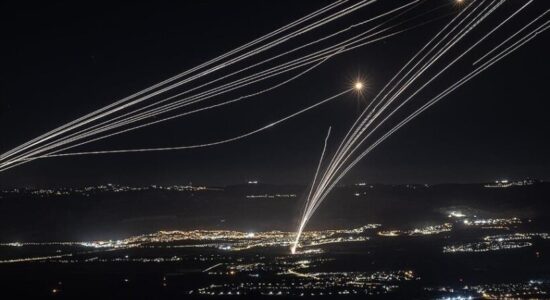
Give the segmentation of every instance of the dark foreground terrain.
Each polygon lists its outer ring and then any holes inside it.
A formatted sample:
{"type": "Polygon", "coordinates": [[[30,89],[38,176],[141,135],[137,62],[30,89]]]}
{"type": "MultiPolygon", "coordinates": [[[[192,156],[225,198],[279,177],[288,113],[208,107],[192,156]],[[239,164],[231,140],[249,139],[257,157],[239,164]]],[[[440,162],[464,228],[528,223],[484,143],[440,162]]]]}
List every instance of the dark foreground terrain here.
{"type": "Polygon", "coordinates": [[[304,236],[297,254],[291,255],[289,249],[301,202],[301,187],[264,185],[258,184],[228,187],[223,189],[205,189],[194,187],[158,187],[136,188],[109,186],[81,189],[35,190],[6,191],[2,193],[0,216],[1,227],[0,268],[2,292],[17,298],[82,298],[129,299],[248,297],[316,297],[404,299],[550,298],[550,228],[547,199],[550,194],[550,185],[542,182],[526,186],[488,188],[481,185],[398,186],[368,185],[343,186],[337,189],[315,216],[304,236]]]}

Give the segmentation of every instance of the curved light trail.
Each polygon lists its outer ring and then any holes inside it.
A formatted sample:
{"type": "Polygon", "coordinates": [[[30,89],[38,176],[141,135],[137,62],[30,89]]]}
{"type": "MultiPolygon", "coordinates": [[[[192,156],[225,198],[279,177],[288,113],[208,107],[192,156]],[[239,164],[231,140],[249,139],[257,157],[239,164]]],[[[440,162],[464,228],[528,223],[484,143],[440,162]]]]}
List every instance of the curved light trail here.
{"type": "MultiPolygon", "coordinates": [[[[314,193],[309,197],[301,219],[299,223],[295,240],[291,247],[291,252],[295,252],[299,244],[301,233],[313,214],[337,183],[364,157],[377,146],[403,126],[456,89],[472,79],[498,62],[541,33],[549,28],[549,20],[520,38],[510,46],[464,76],[409,115],[372,143],[367,143],[368,138],[392,117],[400,109],[420,92],[456,63],[461,60],[473,49],[479,45],[516,15],[525,10],[534,1],[528,1],[483,35],[464,50],[451,52],[457,45],[464,44],[462,40],[472,32],[501,6],[506,1],[479,1],[476,6],[476,1],[471,1],[467,7],[456,17],[452,20],[416,54],[399,71],[378,94],[355,122],[346,135],[327,166],[324,173],[318,183],[316,177],[312,183],[315,187],[314,193]],[[418,82],[422,75],[430,69],[435,69],[435,75],[429,75],[424,83],[412,85],[418,82]],[[438,60],[450,52],[456,56],[448,62],[437,64],[438,60]],[[407,90],[409,94],[405,99],[399,99],[407,90]],[[395,107],[390,108],[393,102],[395,107]]],[[[483,58],[494,52],[505,43],[535,23],[532,21],[487,53],[483,58]]],[[[535,21],[541,19],[549,11],[545,11],[542,15],[538,16],[535,21]]]]}

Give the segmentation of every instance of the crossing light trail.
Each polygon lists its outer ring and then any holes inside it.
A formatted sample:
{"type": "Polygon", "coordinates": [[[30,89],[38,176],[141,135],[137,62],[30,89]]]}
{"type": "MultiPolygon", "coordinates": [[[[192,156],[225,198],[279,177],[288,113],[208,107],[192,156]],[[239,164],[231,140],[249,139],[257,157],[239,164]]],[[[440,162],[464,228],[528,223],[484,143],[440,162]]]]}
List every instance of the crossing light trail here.
{"type": "MultiPolygon", "coordinates": [[[[102,136],[73,145],[53,151],[48,154],[35,157],[36,158],[57,157],[62,155],[54,155],[57,153],[61,152],[96,141],[111,137],[141,128],[184,116],[203,111],[215,108],[246,99],[248,97],[256,96],[268,91],[275,89],[299,77],[313,69],[331,57],[324,58],[324,60],[287,80],[268,88],[258,92],[220,103],[200,108],[179,114],[178,115],[163,119],[154,121],[120,131],[102,136]]],[[[55,145],[63,145],[74,141],[69,139],[60,144],[55,145]]],[[[22,161],[31,161],[24,158],[17,160],[11,160],[15,162],[22,161]]],[[[171,147],[175,150],[178,149],[188,149],[186,148],[171,147]]],[[[69,153],[66,155],[61,156],[73,156],[69,153]]],[[[146,152],[144,151],[135,151],[138,152],[146,152]]],[[[213,144],[219,144],[218,142],[213,144]]],[[[125,152],[131,152],[130,150],[125,152]]],[[[163,147],[166,148],[171,148],[169,147],[163,147]]]]}
{"type": "MultiPolygon", "coordinates": [[[[353,28],[373,21],[382,17],[400,10],[417,2],[416,1],[397,8],[391,11],[382,14],[351,26],[345,29],[293,49],[237,71],[221,77],[173,96],[164,99],[155,103],[139,109],[135,111],[105,122],[100,125],[102,125],[136,112],[140,111],[182,95],[224,79],[235,75],[265,63],[303,48],[320,42],[349,30],[353,28]]],[[[307,64],[313,63],[320,59],[323,59],[328,56],[320,56],[324,55],[338,48],[349,48],[352,42],[362,42],[366,39],[380,34],[388,29],[381,30],[365,37],[364,35],[383,25],[387,21],[341,43],[332,46],[323,50],[308,55],[299,59],[300,65],[284,70],[289,71],[307,64]],[[304,61],[313,57],[314,60],[304,61]]],[[[186,98],[166,106],[149,111],[145,115],[133,116],[133,120],[146,118],[188,105],[205,100],[202,96],[198,101],[194,95],[193,99],[186,98]]],[[[393,35],[395,34],[391,34],[365,43],[370,43],[393,35]]],[[[220,94],[208,95],[207,99],[220,94]]],[[[280,66],[288,67],[289,63],[280,66]]],[[[279,71],[275,75],[281,74],[279,71]]],[[[255,79],[253,83],[258,82],[255,79]]],[[[295,59],[293,62],[299,61],[295,59]]],[[[332,54],[327,55],[332,57],[332,54]]],[[[265,77],[258,80],[265,79],[265,77]]],[[[364,42],[361,46],[365,45],[364,42]]],[[[343,52],[338,50],[339,53],[343,52]]]]}
{"type": "MultiPolygon", "coordinates": [[[[316,175],[312,183],[315,187],[314,192],[309,195],[301,219],[298,225],[295,239],[290,251],[294,253],[299,245],[301,233],[316,210],[334,187],[355,165],[371,151],[403,126],[452,92],[518,49],[549,28],[550,21],[546,21],[520,38],[507,48],[490,58],[480,66],[458,79],[450,86],[425,103],[386,132],[382,132],[380,137],[369,143],[370,138],[375,132],[379,132],[390,118],[407,103],[414,98],[418,98],[418,94],[450,68],[465,57],[470,51],[486,41],[488,37],[492,35],[511,19],[524,11],[534,1],[528,1],[509,15],[487,32],[477,29],[478,25],[488,19],[506,1],[471,1],[464,9],[462,13],[455,17],[410,60],[397,73],[384,87],[356,120],[342,141],[326,167],[324,173],[318,181],[316,175]],[[476,30],[482,32],[481,37],[469,45],[463,42],[464,38],[476,30]],[[454,54],[455,57],[437,64],[439,59],[454,54]],[[450,52],[450,50],[458,47],[465,44],[466,50],[450,52]],[[424,75],[427,71],[435,68],[435,74],[424,75]],[[425,77],[424,82],[417,83],[425,77]],[[405,92],[409,93],[403,99],[405,92]]],[[[517,36],[546,15],[546,11],[540,15],[492,49],[487,51],[481,58],[486,58],[517,36]]]]}
{"type": "MultiPolygon", "coordinates": [[[[374,131],[379,127],[397,111],[411,100],[417,94],[421,91],[444,72],[453,65],[484,39],[487,35],[485,36],[469,48],[461,53],[460,55],[449,63],[441,70],[420,87],[415,90],[412,94],[404,100],[395,108],[385,116],[382,120],[373,130],[374,131]]],[[[421,75],[429,66],[435,62],[435,59],[432,60],[403,85],[380,109],[363,128],[360,132],[365,132],[367,128],[371,125],[374,120],[376,120],[395,99],[400,96],[404,89],[421,75]]],[[[355,146],[345,158],[346,161],[370,135],[369,133],[355,146]]],[[[458,42],[460,38],[464,36],[464,32],[454,37],[452,44],[458,42]]],[[[445,52],[439,51],[437,54],[436,59],[440,57],[445,52]]],[[[451,41],[444,46],[448,48],[451,44],[451,41]]],[[[483,10],[482,14],[486,12],[483,10]]]]}
{"type": "Polygon", "coordinates": [[[170,147],[149,148],[133,149],[110,150],[100,151],[94,151],[80,152],[57,154],[53,154],[41,157],[33,157],[32,160],[41,158],[56,157],[78,156],[87,155],[111,154],[122,153],[152,152],[157,151],[167,151],[188,149],[203,148],[223,144],[240,140],[259,133],[298,116],[311,110],[321,105],[336,99],[354,90],[350,88],[317,102],[316,103],[270,123],[259,128],[237,136],[213,142],[193,145],[170,147]]]}
{"type": "MultiPolygon", "coordinates": [[[[94,116],[117,106],[137,97],[148,93],[169,83],[186,76],[215,63],[271,38],[279,34],[297,26],[329,11],[347,2],[347,0],[339,0],[308,15],[282,27],[274,31],[237,48],[193,68],[172,77],[147,88],[117,101],[100,109],[95,111],[59,127],[17,147],[1,155],[0,154],[0,159],[3,159],[13,153],[29,147],[41,140],[49,137],[53,134],[59,134],[60,131],[66,131],[76,124],[82,125],[81,122],[94,116]]],[[[210,69],[209,71],[204,71],[201,73],[203,76],[214,71],[218,70],[227,64],[223,64],[210,69]]]]}
{"type": "MultiPolygon", "coordinates": [[[[345,169],[328,189],[323,192],[321,199],[324,199],[337,182],[342,179],[345,174],[350,171],[352,167],[356,165],[361,159],[369,153],[377,146],[389,137],[399,129],[408,123],[430,107],[442,99],[453,91],[473,78],[483,71],[487,69],[495,63],[510,54],[529,41],[536,37],[536,35],[541,33],[549,28],[550,28],[550,23],[545,23],[545,24],[521,39],[492,59],[485,64],[461,79],[456,83],[451,86],[437,96],[433,98],[390,130],[377,140],[371,145],[349,165],[345,169]]],[[[317,202],[317,207],[321,203],[317,202]]]]}
{"type": "MultiPolygon", "coordinates": [[[[92,142],[117,135],[123,133],[148,126],[183,116],[200,111],[203,111],[211,108],[218,107],[258,95],[283,85],[284,84],[278,84],[273,87],[251,94],[244,96],[218,104],[198,109],[188,112],[186,112],[173,116],[154,121],[117,132],[96,138],[52,152],[55,153],[66,150],[92,142]]],[[[362,43],[357,45],[353,45],[353,47],[344,48],[326,56],[320,58],[324,60],[321,63],[331,57],[354,49],[383,39],[412,29],[410,28],[396,32],[371,40],[366,41],[360,40],[362,43]]],[[[75,140],[71,137],[66,139],[62,142],[55,145],[58,146],[72,142],[75,140]]],[[[311,69],[311,68],[284,82],[285,84],[307,72],[311,69]]],[[[79,137],[87,137],[98,132],[94,130],[93,132],[82,135],[79,137]]],[[[309,61],[305,63],[301,63],[298,67],[301,67],[310,63],[309,61]]],[[[417,25],[417,26],[421,26],[433,21],[436,19],[417,25]]],[[[151,116],[149,112],[148,116],[139,118],[140,120],[151,116]]],[[[110,129],[117,124],[109,124],[110,129]]],[[[126,125],[128,121],[124,121],[122,125],[126,125]]],[[[22,159],[15,159],[12,161],[17,161],[22,159]]],[[[275,75],[281,74],[279,72],[274,74],[275,75]]],[[[53,148],[48,145],[47,144],[48,148],[53,148]]],[[[291,69],[297,68],[295,66],[291,69]]],[[[153,116],[158,114],[154,113],[153,116]]],[[[44,148],[38,148],[41,150],[44,148]]],[[[267,76],[271,77],[272,75],[267,76]]],[[[37,152],[33,153],[33,155],[37,152]]]]}
{"type": "MultiPolygon", "coordinates": [[[[359,118],[354,125],[360,124],[356,128],[351,136],[347,135],[346,137],[350,137],[349,141],[344,140],[344,147],[340,148],[337,152],[326,171],[323,180],[320,184],[318,191],[325,189],[328,183],[341,166],[343,161],[345,161],[344,157],[347,153],[349,158],[349,151],[356,140],[365,129],[366,124],[370,125],[368,122],[373,114],[381,103],[376,101],[381,94],[380,92],[371,103],[371,104],[376,103],[375,108],[370,109],[370,105],[364,110],[364,113],[370,111],[361,123],[358,122],[364,114],[359,118]]],[[[422,48],[418,54],[413,57],[406,65],[407,66],[429,45],[435,40],[435,38],[442,34],[447,27],[460,17],[460,14],[446,26],[431,40],[422,48]]],[[[425,56],[419,60],[419,62],[414,65],[409,72],[405,73],[402,79],[398,81],[398,84],[418,66],[420,62],[428,56],[434,48],[430,49],[425,56]]],[[[439,45],[452,31],[459,27],[465,19],[463,19],[451,28],[451,31],[444,35],[440,41],[436,43],[434,47],[439,45]]],[[[308,208],[308,214],[310,214],[314,206],[308,208]]],[[[473,12],[470,12],[465,18],[469,17],[473,12]]],[[[403,68],[397,73],[399,74],[405,69],[403,68]]],[[[395,87],[389,90],[389,92],[393,91],[395,87]]],[[[384,100],[385,96],[381,99],[384,100]]],[[[318,195],[314,196],[318,198],[318,195]]],[[[395,77],[391,80],[395,79],[395,77]]]]}
{"type": "MultiPolygon", "coordinates": [[[[363,3],[368,3],[363,1],[362,3],[365,2],[363,3]]],[[[333,17],[335,16],[333,15],[332,15],[333,17]]],[[[355,8],[357,8],[356,6],[355,8]]]]}
{"type": "MultiPolygon", "coordinates": [[[[262,94],[286,84],[315,68],[333,56],[351,50],[343,48],[326,56],[321,57],[323,60],[305,71],[298,74],[290,79],[258,92],[239,97],[239,98],[230,100],[217,104],[193,110],[143,124],[99,137],[74,145],[54,151],[53,153],[63,151],[86,144],[103,139],[131,131],[163,122],[198,112],[218,107],[239,101],[262,94]]],[[[57,146],[61,146],[72,142],[78,139],[69,136],[61,142],[53,144],[49,144],[34,150],[36,151],[26,155],[30,156],[35,155],[39,151],[43,152],[43,151],[51,149],[57,146]]],[[[105,131],[128,124],[128,121],[125,121],[121,124],[109,124],[107,129],[104,128],[85,133],[77,137],[80,139],[105,131]]],[[[395,34],[394,33],[367,42],[363,42],[361,46],[377,41],[395,34]]],[[[158,114],[154,114],[144,117],[140,117],[139,120],[156,115],[158,114]]],[[[298,68],[309,64],[309,62],[298,65],[298,68]]],[[[15,162],[25,158],[17,158],[11,160],[15,162]]],[[[274,75],[269,75],[269,77],[281,74],[276,72],[274,75]]]]}
{"type": "Polygon", "coordinates": [[[532,13],[533,0],[518,2],[503,0],[455,0],[455,12],[446,14],[440,13],[450,2],[418,12],[428,1],[416,0],[410,1],[329,33],[313,36],[320,28],[380,1],[374,0],[362,0],[358,1],[338,0],[254,40],[174,76],[114,102],[36,137],[0,155],[0,173],[39,159],[59,157],[169,151],[209,147],[238,141],[260,133],[352,92],[361,93],[365,87],[364,82],[357,81],[349,88],[260,127],[232,137],[201,144],[148,148],[112,149],[89,151],[79,151],[75,148],[157,124],[222,107],[271,92],[304,77],[334,57],[450,17],[449,21],[413,55],[379,91],[355,120],[329,159],[325,162],[332,127],[329,127],[315,173],[307,194],[291,252],[296,253],[303,231],[316,211],[334,188],[363,158],[384,141],[428,109],[550,28],[549,9],[538,15],[517,30],[505,29],[519,25],[511,21],[519,15],[532,13]],[[514,9],[500,14],[504,5],[512,5],[514,9]],[[446,87],[442,91],[434,84],[446,80],[441,86],[446,87]]]}
{"type": "MultiPolygon", "coordinates": [[[[161,119],[118,131],[114,133],[110,133],[68,146],[68,144],[90,137],[171,111],[175,109],[202,101],[262,80],[315,63],[319,64],[331,57],[392,36],[439,19],[438,18],[376,38],[376,36],[396,26],[407,22],[420,16],[444,7],[440,6],[433,9],[400,22],[396,25],[385,28],[371,34],[367,34],[387,23],[393,19],[402,15],[409,11],[417,5],[420,1],[414,1],[353,25],[317,40],[283,53],[280,56],[339,34],[353,28],[395,13],[400,13],[362,33],[337,44],[276,67],[236,81],[198,94],[160,107],[153,106],[176,97],[172,96],[156,102],[138,110],[146,110],[140,114],[134,115],[136,111],[125,114],[70,134],[62,138],[41,145],[31,150],[15,156],[12,152],[8,155],[13,157],[3,163],[0,158],[0,170],[4,170],[6,166],[18,164],[22,161],[32,161],[31,157],[44,157],[49,154],[53,154],[95,141],[186,115],[231,103],[236,101],[230,100],[220,104],[216,104],[161,119]],[[147,112],[146,108],[153,108],[147,112]],[[66,146],[60,149],[55,149],[62,146],[66,146]]],[[[260,92],[237,98],[244,99],[260,94],[260,92]]],[[[373,2],[361,1],[365,5],[373,2]]],[[[234,75],[245,69],[240,70],[229,75],[234,75]]],[[[273,89],[268,87],[263,92],[273,89]]],[[[260,64],[273,58],[270,58],[259,63],[260,64]]],[[[211,82],[219,81],[219,77],[211,82]]],[[[190,91],[198,89],[194,87],[190,91]]],[[[308,69],[301,74],[307,73],[308,69]]],[[[184,92],[176,95],[177,96],[187,92],[184,92]]],[[[276,87],[282,85],[277,83],[276,87]]]]}
{"type": "MultiPolygon", "coordinates": [[[[372,122],[372,117],[377,107],[383,102],[380,102],[373,108],[362,122],[357,122],[353,125],[361,124],[355,129],[349,140],[343,142],[343,147],[338,149],[342,151],[338,151],[328,168],[323,179],[319,185],[317,192],[314,196],[317,200],[321,196],[318,194],[325,190],[335,175],[343,166],[345,161],[349,158],[361,143],[355,144],[357,140],[366,129],[372,122]],[[351,150],[355,145],[355,149],[351,150]]],[[[438,46],[440,44],[469,17],[480,7],[477,7],[467,14],[465,18],[461,20],[445,34],[439,42],[435,43],[434,47],[438,46]]],[[[420,58],[419,62],[414,65],[398,82],[396,86],[388,91],[388,93],[393,91],[400,82],[401,82],[421,63],[435,48],[431,48],[424,57],[420,58]]],[[[308,218],[304,218],[300,224],[300,230],[301,230],[311,215],[318,205],[311,205],[306,212],[308,218]]],[[[378,110],[374,117],[377,117],[387,106],[391,98],[382,108],[378,110]]],[[[417,57],[424,49],[436,39],[434,38],[413,57],[413,59],[417,57]]],[[[452,24],[458,18],[454,18],[448,25],[444,27],[444,30],[452,24]]],[[[444,31],[440,31],[436,36],[442,35],[444,31]]],[[[398,76],[404,69],[403,67],[398,73],[398,76]]],[[[380,94],[380,92],[372,103],[374,103],[380,94]]],[[[405,66],[409,65],[413,60],[411,60],[405,66]]],[[[383,100],[386,98],[387,94],[381,99],[383,100]]],[[[297,244],[298,240],[294,243],[297,244]]],[[[396,78],[395,76],[392,81],[396,78]]]]}
{"type": "Polygon", "coordinates": [[[473,63],[474,66],[498,49],[522,32],[530,26],[546,15],[550,10],[546,10],[543,14],[534,19],[525,26],[502,42],[496,47],[490,51],[485,54],[473,63]]]}
{"type": "Polygon", "coordinates": [[[141,102],[174,88],[236,63],[251,56],[261,53],[280,44],[303,34],[340,18],[376,1],[376,0],[369,1],[365,0],[360,1],[337,12],[324,17],[314,22],[285,35],[229,60],[190,77],[164,87],[163,86],[173,81],[184,77],[205,67],[260,43],[268,40],[273,37],[290,29],[326,13],[338,6],[347,2],[347,1],[338,1],[307,16],[275,31],[252,42],[238,48],[217,58],[178,75],[128,97],[122,99],[114,103],[51,131],[45,134],[1,155],[0,159],[5,159],[16,153],[69,131],[121,110],[127,107],[141,102]],[[136,98],[136,94],[141,97],[136,98]]]}
{"type": "MultiPolygon", "coordinates": [[[[349,165],[346,168],[339,176],[330,187],[330,188],[325,191],[321,197],[322,200],[327,196],[329,191],[334,187],[335,183],[342,179],[344,175],[348,172],[365,156],[369,153],[377,146],[402,127],[449,94],[457,88],[464,84],[500,60],[512,53],[520,47],[534,38],[539,34],[549,29],[550,27],[550,22],[546,22],[546,23],[522,38],[493,58],[485,64],[469,74],[448,88],[437,96],[433,98],[386,133],[371,145],[349,165]]],[[[317,202],[317,207],[321,203],[317,202]]]]}
{"type": "MultiPolygon", "coordinates": [[[[325,189],[336,172],[341,168],[343,164],[350,155],[349,152],[352,147],[359,137],[361,133],[365,131],[366,127],[371,124],[369,122],[372,118],[373,114],[382,102],[377,102],[377,98],[382,94],[380,92],[364,111],[364,113],[359,117],[354,125],[355,129],[350,130],[346,136],[349,140],[344,139],[343,144],[336,153],[326,171],[314,197],[315,198],[319,197],[318,192],[325,189]],[[371,108],[371,104],[375,104],[373,108],[371,108]],[[353,135],[349,135],[353,130],[353,135]],[[366,114],[366,118],[362,117],[366,114]]],[[[405,66],[408,66],[423,50],[427,49],[427,46],[433,43],[438,36],[442,35],[442,39],[433,46],[424,56],[420,58],[418,62],[412,66],[411,70],[410,70],[404,74],[402,79],[398,81],[396,85],[387,92],[388,93],[393,91],[414,69],[416,67],[440,44],[467,19],[460,20],[458,15],[418,52],[405,66]],[[454,25],[447,34],[443,35],[443,34],[450,25],[454,25]],[[459,19],[457,25],[452,23],[459,19]]],[[[311,211],[314,206],[310,206],[307,211],[308,216],[313,213],[311,211]]],[[[474,10],[466,15],[467,18],[476,10],[474,10]]],[[[403,68],[397,73],[399,74],[405,69],[403,68]]],[[[386,96],[382,97],[382,101],[386,98],[386,96]]],[[[394,80],[395,76],[390,82],[394,80]]],[[[387,86],[382,90],[383,92],[387,86]]],[[[382,106],[384,109],[386,106],[382,106]]],[[[381,108],[379,111],[383,111],[381,108]]]]}
{"type": "MultiPolygon", "coordinates": [[[[333,170],[335,162],[341,159],[341,156],[345,153],[341,151],[343,147],[348,147],[351,138],[357,135],[360,129],[364,124],[370,117],[374,109],[371,109],[371,106],[376,103],[379,96],[386,91],[390,84],[394,82],[409,65],[413,63],[416,58],[441,35],[445,32],[445,30],[453,24],[466,10],[466,8],[456,16],[435,35],[429,42],[401,68],[397,73],[382,89],[377,95],[375,99],[369,103],[369,104],[363,111],[361,115],[357,118],[355,122],[352,126],[356,130],[350,130],[343,139],[342,142],[336,151],[336,155],[332,159],[329,164],[327,168],[327,173],[333,170]],[[368,117],[364,118],[365,114],[368,117]],[[353,131],[353,133],[350,137],[350,135],[353,131]]],[[[474,3],[470,3],[468,7],[474,3]]]]}
{"type": "MultiPolygon", "coordinates": [[[[282,83],[256,93],[241,97],[221,103],[205,107],[166,118],[137,126],[90,140],[51,152],[50,154],[53,154],[96,141],[123,133],[151,125],[169,120],[201,111],[221,106],[247,98],[251,96],[255,96],[272,89],[287,83],[307,72],[311,69],[311,68],[282,83]]],[[[322,62],[335,55],[357,48],[393,35],[401,33],[405,31],[413,29],[413,27],[378,38],[367,41],[360,40],[362,43],[349,48],[343,48],[334,53],[324,57],[322,62]]],[[[420,26],[427,24],[437,19],[442,19],[440,17],[427,21],[417,25],[420,26]]],[[[13,160],[14,162],[21,161],[31,161],[33,160],[22,158],[24,159],[13,160]]],[[[52,155],[42,155],[36,158],[44,158],[52,155]]],[[[362,89],[362,86],[356,86],[355,89],[359,91],[362,89]]],[[[72,141],[64,141],[63,144],[72,141]]],[[[180,148],[174,147],[173,149],[182,149],[180,148]]],[[[356,84],[362,85],[362,83],[358,83],[356,84]]]]}

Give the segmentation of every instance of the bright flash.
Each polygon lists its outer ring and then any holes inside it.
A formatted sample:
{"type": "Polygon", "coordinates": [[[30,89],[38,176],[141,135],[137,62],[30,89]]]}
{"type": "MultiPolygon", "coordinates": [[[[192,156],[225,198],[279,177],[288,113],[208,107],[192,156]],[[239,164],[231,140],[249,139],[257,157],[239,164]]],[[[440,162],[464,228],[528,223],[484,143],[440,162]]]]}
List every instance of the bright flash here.
{"type": "Polygon", "coordinates": [[[356,82],[354,86],[356,90],[360,91],[362,90],[364,86],[363,83],[358,81],[359,82],[356,82]]]}
{"type": "Polygon", "coordinates": [[[294,254],[292,255],[296,254],[296,246],[293,245],[290,250],[291,250],[291,254],[294,254]]]}

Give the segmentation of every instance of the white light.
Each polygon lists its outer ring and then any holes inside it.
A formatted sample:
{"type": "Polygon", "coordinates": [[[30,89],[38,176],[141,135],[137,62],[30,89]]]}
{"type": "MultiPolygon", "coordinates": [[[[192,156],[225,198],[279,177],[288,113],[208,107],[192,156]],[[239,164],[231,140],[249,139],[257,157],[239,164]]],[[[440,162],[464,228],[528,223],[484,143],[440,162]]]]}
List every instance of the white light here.
{"type": "Polygon", "coordinates": [[[358,81],[359,82],[356,82],[354,86],[356,90],[360,91],[361,90],[362,90],[364,86],[362,82],[358,81]]]}

